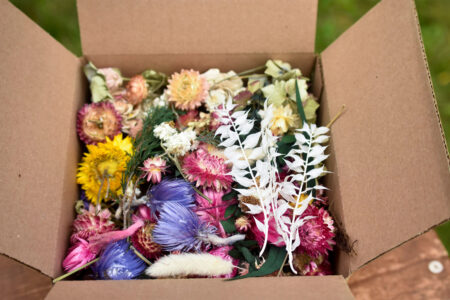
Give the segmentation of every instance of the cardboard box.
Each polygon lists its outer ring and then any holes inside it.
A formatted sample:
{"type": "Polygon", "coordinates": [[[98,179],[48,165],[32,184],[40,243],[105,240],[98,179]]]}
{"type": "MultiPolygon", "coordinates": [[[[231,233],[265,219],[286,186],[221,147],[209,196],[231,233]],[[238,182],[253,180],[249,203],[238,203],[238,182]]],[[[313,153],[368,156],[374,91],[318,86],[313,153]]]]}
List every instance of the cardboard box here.
{"type": "Polygon", "coordinates": [[[335,262],[337,275],[322,277],[258,278],[227,282],[217,279],[102,281],[63,281],[55,284],[47,298],[54,299],[150,297],[167,298],[187,297],[224,299],[233,297],[258,298],[348,299],[352,297],[344,278],[363,265],[402,243],[422,233],[450,217],[450,186],[449,159],[428,69],[415,7],[413,0],[383,0],[318,56],[314,53],[317,0],[205,0],[175,1],[145,0],[128,1],[100,0],[78,0],[78,8],[84,57],[75,57],[7,1],[1,1],[0,40],[1,99],[0,128],[2,143],[0,176],[2,209],[0,213],[0,252],[38,270],[52,278],[62,274],[61,261],[67,249],[74,203],[78,196],[75,175],[81,152],[75,128],[76,112],[87,99],[87,86],[81,66],[91,59],[97,67],[115,66],[121,68],[126,76],[150,67],[167,73],[190,67],[203,71],[211,67],[239,71],[261,65],[270,57],[286,60],[312,77],[313,91],[321,100],[320,124],[324,124],[346,103],[347,113],[332,127],[328,168],[334,172],[327,177],[325,184],[330,188],[331,211],[356,251],[350,255],[337,249],[335,262]]]}

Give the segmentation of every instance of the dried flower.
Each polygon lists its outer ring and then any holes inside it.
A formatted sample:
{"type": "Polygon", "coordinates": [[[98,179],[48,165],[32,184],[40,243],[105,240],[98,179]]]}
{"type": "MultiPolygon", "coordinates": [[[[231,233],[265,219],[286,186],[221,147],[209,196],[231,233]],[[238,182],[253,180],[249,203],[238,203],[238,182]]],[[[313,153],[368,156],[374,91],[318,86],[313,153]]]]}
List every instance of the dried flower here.
{"type": "Polygon", "coordinates": [[[200,106],[207,96],[209,86],[206,80],[202,77],[200,75],[198,71],[190,70],[183,70],[179,73],[174,73],[169,80],[169,84],[167,88],[168,89],[169,101],[174,103],[175,107],[182,110],[191,110],[196,108],[200,106]]]}
{"type": "Polygon", "coordinates": [[[198,149],[198,150],[186,156],[183,161],[183,169],[189,181],[196,182],[196,187],[201,186],[215,189],[217,191],[226,190],[231,187],[232,177],[228,174],[231,170],[226,165],[224,159],[212,155],[202,149],[198,149]]]}
{"type": "Polygon", "coordinates": [[[88,151],[83,158],[77,173],[77,183],[82,185],[82,189],[86,191],[86,196],[91,202],[96,203],[105,198],[107,190],[117,195],[122,195],[122,190],[121,185],[122,175],[126,168],[126,165],[133,152],[131,140],[129,137],[123,139],[120,133],[112,141],[107,137],[105,143],[100,143],[96,145],[87,145],[88,151]],[[101,186],[100,199],[98,199],[99,190],[101,186]]]}
{"type": "Polygon", "coordinates": [[[273,134],[278,136],[283,134],[287,132],[290,128],[296,128],[300,126],[300,119],[298,114],[294,113],[290,105],[281,106],[277,107],[273,110],[273,117],[270,126],[270,128],[273,134]]]}
{"type": "Polygon", "coordinates": [[[126,87],[127,91],[126,96],[126,100],[133,105],[136,105],[141,103],[143,99],[147,97],[148,93],[148,91],[146,82],[145,78],[141,75],[136,75],[131,78],[126,87]]]}
{"type": "Polygon", "coordinates": [[[211,204],[204,198],[197,194],[196,195],[197,208],[195,212],[203,222],[208,223],[216,227],[222,237],[226,237],[226,233],[222,226],[220,222],[225,219],[224,215],[227,208],[231,203],[228,203],[222,200],[222,198],[225,194],[224,190],[218,192],[213,189],[203,189],[202,191],[212,202],[211,204]]]}
{"type": "Polygon", "coordinates": [[[165,173],[167,167],[166,165],[166,161],[160,157],[159,156],[155,157],[146,159],[143,164],[145,166],[140,169],[146,174],[146,178],[147,182],[151,181],[155,184],[160,182],[161,180],[161,173],[165,173]]]}
{"type": "MultiPolygon", "coordinates": [[[[270,215],[268,222],[268,232],[267,241],[272,244],[278,247],[284,246],[285,244],[282,237],[277,230],[277,225],[273,215],[270,215]]],[[[264,242],[265,237],[264,232],[263,232],[254,224],[250,229],[259,245],[262,246],[264,242]]],[[[253,217],[262,223],[264,221],[264,217],[263,214],[256,214],[258,215],[253,215],[253,217]]]]}
{"type": "Polygon", "coordinates": [[[190,128],[174,135],[170,138],[166,139],[163,143],[163,145],[166,149],[169,154],[176,156],[182,156],[194,148],[195,146],[196,133],[190,128]]]}
{"type": "MultiPolygon", "coordinates": [[[[228,253],[232,248],[231,246],[223,246],[210,251],[208,252],[211,254],[215,256],[221,257],[223,259],[230,262],[235,266],[237,266],[239,262],[238,260],[231,257],[228,253]]],[[[236,274],[238,269],[234,268],[233,267],[233,271],[225,275],[217,276],[212,276],[215,278],[233,278],[236,274]]]]}
{"type": "Polygon", "coordinates": [[[146,265],[129,247],[129,245],[125,239],[112,243],[105,248],[99,259],[92,267],[92,269],[98,278],[103,279],[123,280],[128,279],[132,279],[140,275],[145,269],[146,265]]]}
{"type": "Polygon", "coordinates": [[[175,202],[168,202],[162,206],[159,220],[153,232],[153,240],[162,246],[165,251],[192,251],[190,250],[200,251],[204,243],[203,237],[212,234],[216,231],[215,227],[202,223],[195,213],[186,207],[175,202]]]}
{"type": "Polygon", "coordinates": [[[206,72],[201,75],[204,79],[205,78],[210,86],[215,86],[216,88],[231,91],[233,94],[243,87],[243,82],[241,78],[233,71],[229,71],[228,73],[221,73],[219,69],[210,69],[206,72]]]}
{"type": "Polygon", "coordinates": [[[317,257],[321,255],[326,255],[328,251],[332,249],[332,246],[336,243],[333,239],[335,235],[334,232],[333,221],[330,215],[325,209],[321,208],[320,209],[312,205],[309,205],[305,212],[302,214],[302,218],[310,216],[313,217],[305,221],[305,222],[299,229],[299,234],[301,242],[299,247],[299,251],[302,251],[313,257],[317,257]]]}
{"type": "Polygon", "coordinates": [[[155,223],[151,223],[147,222],[146,224],[134,233],[131,237],[131,241],[134,247],[144,256],[149,259],[154,259],[158,258],[161,254],[162,250],[161,246],[153,241],[153,237],[152,233],[155,227],[155,223]]]}
{"type": "Polygon", "coordinates": [[[167,122],[163,122],[155,127],[154,131],[154,135],[164,141],[170,138],[178,133],[176,129],[167,122]]]}
{"type": "Polygon", "coordinates": [[[250,228],[251,227],[251,223],[250,222],[246,216],[242,216],[238,218],[237,218],[235,222],[235,226],[238,231],[242,233],[243,233],[247,232],[250,228]]]}
{"type": "Polygon", "coordinates": [[[99,103],[86,104],[79,110],[77,118],[77,131],[81,140],[87,144],[96,144],[99,142],[104,142],[107,137],[111,138],[120,133],[122,117],[117,112],[112,104],[108,102],[101,102],[99,103]]]}
{"type": "Polygon", "coordinates": [[[69,272],[78,268],[95,259],[96,255],[90,248],[89,244],[86,240],[79,238],[77,243],[72,247],[68,251],[68,253],[64,260],[62,264],[65,271],[69,272]]]}
{"type": "Polygon", "coordinates": [[[141,131],[142,131],[143,127],[143,120],[139,118],[131,122],[130,123],[129,127],[130,127],[128,131],[129,131],[129,135],[134,138],[136,138],[141,131]]]}
{"type": "Polygon", "coordinates": [[[149,190],[147,194],[149,199],[147,206],[151,209],[152,213],[161,212],[162,208],[165,203],[177,203],[182,206],[191,208],[195,206],[194,202],[195,200],[195,192],[192,187],[189,183],[182,179],[171,179],[173,180],[163,179],[159,184],[155,185],[149,190]]]}
{"type": "Polygon", "coordinates": [[[215,111],[218,106],[225,102],[228,96],[226,92],[224,90],[220,89],[214,89],[209,92],[208,96],[205,101],[206,105],[206,108],[211,112],[215,111]]]}
{"type": "Polygon", "coordinates": [[[102,74],[105,78],[106,85],[110,92],[116,91],[122,84],[122,77],[119,70],[114,68],[100,68],[102,69],[98,69],[98,73],[102,74]]]}
{"type": "Polygon", "coordinates": [[[326,256],[320,255],[317,257],[312,257],[305,253],[294,253],[293,264],[294,268],[298,271],[300,275],[307,276],[319,276],[330,275],[332,274],[330,264],[326,256]]]}
{"type": "Polygon", "coordinates": [[[70,240],[72,244],[76,244],[80,238],[86,240],[93,235],[100,234],[111,231],[115,229],[115,224],[111,220],[111,214],[108,209],[104,209],[96,213],[94,205],[90,205],[88,210],[83,210],[82,214],[77,215],[76,219],[73,222],[73,231],[70,240]]]}

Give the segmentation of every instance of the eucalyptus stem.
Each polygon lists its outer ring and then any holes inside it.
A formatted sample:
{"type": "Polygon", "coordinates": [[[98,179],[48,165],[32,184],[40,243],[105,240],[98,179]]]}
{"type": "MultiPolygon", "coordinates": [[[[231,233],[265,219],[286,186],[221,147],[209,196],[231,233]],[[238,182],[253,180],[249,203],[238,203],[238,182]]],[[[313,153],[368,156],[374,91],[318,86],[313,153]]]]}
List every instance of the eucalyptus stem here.
{"type": "Polygon", "coordinates": [[[70,272],[58,277],[53,280],[53,283],[55,283],[70,276],[75,273],[85,268],[98,261],[99,259],[99,257],[95,259],[75,269],[70,272]]]}

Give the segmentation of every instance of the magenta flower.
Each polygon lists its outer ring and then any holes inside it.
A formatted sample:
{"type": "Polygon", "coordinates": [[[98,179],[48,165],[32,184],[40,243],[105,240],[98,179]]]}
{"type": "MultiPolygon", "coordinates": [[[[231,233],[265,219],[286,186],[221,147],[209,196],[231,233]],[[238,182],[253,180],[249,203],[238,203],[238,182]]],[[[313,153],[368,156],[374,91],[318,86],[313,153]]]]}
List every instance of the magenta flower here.
{"type": "Polygon", "coordinates": [[[69,272],[82,266],[91,261],[95,258],[97,254],[90,249],[89,244],[86,240],[79,238],[77,243],[69,249],[68,254],[64,260],[62,264],[65,271],[69,272]]]}
{"type": "Polygon", "coordinates": [[[146,178],[147,182],[151,181],[155,184],[160,182],[162,177],[161,173],[165,173],[167,167],[166,165],[166,161],[161,158],[162,157],[156,156],[158,157],[149,158],[143,162],[144,167],[141,167],[141,170],[144,171],[146,178]]]}
{"type": "Polygon", "coordinates": [[[212,189],[204,189],[202,192],[213,202],[211,203],[196,193],[197,210],[196,208],[195,212],[203,222],[208,223],[216,227],[220,236],[227,237],[224,229],[220,222],[225,219],[224,215],[227,208],[231,203],[228,203],[222,200],[222,197],[227,193],[222,191],[218,192],[212,189]]]}
{"type": "Polygon", "coordinates": [[[201,186],[215,189],[217,191],[226,190],[231,188],[232,178],[228,173],[231,171],[228,167],[223,159],[209,153],[202,149],[198,149],[197,151],[190,154],[185,157],[183,163],[183,170],[187,176],[187,177],[190,182],[195,182],[197,187],[201,186]]]}
{"type": "Polygon", "coordinates": [[[86,240],[93,235],[100,234],[111,231],[115,229],[115,224],[111,220],[111,214],[109,210],[105,209],[101,210],[97,215],[95,211],[95,206],[90,205],[88,210],[83,210],[82,214],[77,215],[77,216],[73,223],[73,232],[71,238],[70,237],[71,244],[76,244],[80,238],[86,240]]]}
{"type": "Polygon", "coordinates": [[[333,220],[329,214],[325,209],[321,208],[320,209],[310,204],[302,216],[303,217],[311,216],[315,218],[308,219],[299,229],[299,232],[301,243],[299,247],[299,251],[303,251],[313,257],[317,257],[321,255],[327,255],[328,250],[332,250],[332,246],[335,244],[334,237],[335,236],[334,231],[333,220]]]}

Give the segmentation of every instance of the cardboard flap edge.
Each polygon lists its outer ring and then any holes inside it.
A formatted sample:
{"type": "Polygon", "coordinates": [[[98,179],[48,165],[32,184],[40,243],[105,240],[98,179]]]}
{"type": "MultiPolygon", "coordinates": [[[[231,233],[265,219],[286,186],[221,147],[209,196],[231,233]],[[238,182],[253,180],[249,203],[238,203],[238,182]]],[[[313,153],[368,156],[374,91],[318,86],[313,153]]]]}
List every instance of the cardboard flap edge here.
{"type": "Polygon", "coordinates": [[[379,255],[442,222],[450,216],[450,204],[448,200],[450,188],[449,157],[431,81],[414,0],[383,0],[329,46],[321,55],[324,71],[325,88],[331,115],[343,104],[347,104],[347,111],[333,127],[331,132],[332,148],[336,157],[336,167],[338,187],[333,196],[338,197],[342,203],[342,221],[351,240],[355,242],[356,256],[350,257],[350,269],[354,270],[379,255]]]}

